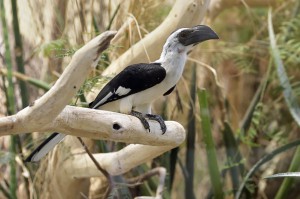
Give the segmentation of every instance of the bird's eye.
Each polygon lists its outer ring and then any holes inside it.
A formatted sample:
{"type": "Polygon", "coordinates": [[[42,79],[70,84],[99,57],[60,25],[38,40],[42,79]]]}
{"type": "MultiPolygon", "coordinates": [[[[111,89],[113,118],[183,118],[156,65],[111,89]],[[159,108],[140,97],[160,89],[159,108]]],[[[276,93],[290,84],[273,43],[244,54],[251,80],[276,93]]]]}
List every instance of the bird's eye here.
{"type": "Polygon", "coordinates": [[[182,38],[186,38],[187,34],[187,32],[183,32],[179,34],[179,37],[182,38]]]}
{"type": "Polygon", "coordinates": [[[182,31],[179,35],[179,38],[184,39],[188,37],[188,35],[193,31],[187,30],[182,31]]]}

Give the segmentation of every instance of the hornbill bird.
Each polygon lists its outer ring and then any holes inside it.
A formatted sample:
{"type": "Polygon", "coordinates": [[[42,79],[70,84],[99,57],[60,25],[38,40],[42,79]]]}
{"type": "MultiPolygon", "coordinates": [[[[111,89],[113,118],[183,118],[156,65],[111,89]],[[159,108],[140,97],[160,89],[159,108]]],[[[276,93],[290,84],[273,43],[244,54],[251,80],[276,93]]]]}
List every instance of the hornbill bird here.
{"type": "MultiPolygon", "coordinates": [[[[156,120],[161,126],[162,134],[166,133],[166,125],[160,116],[151,114],[151,103],[158,98],[169,94],[173,91],[177,83],[182,75],[187,56],[194,46],[201,42],[212,39],[219,39],[218,35],[209,27],[205,25],[198,25],[191,28],[182,28],[175,31],[169,36],[164,45],[159,59],[151,63],[141,63],[128,66],[107,83],[97,96],[94,101],[89,104],[90,108],[130,114],[140,119],[145,129],[150,130],[149,124],[145,118],[152,120],[156,120]]],[[[38,161],[43,157],[59,143],[66,135],[59,133],[53,133],[27,157],[25,161],[30,162],[34,162],[38,161]]]]}

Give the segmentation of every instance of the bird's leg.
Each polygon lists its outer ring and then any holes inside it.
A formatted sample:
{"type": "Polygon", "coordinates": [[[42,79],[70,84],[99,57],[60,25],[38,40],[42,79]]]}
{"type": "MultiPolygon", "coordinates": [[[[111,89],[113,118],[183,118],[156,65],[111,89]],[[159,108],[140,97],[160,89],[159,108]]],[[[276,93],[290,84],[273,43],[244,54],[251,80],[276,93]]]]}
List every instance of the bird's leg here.
{"type": "Polygon", "coordinates": [[[161,129],[163,133],[161,134],[164,134],[166,132],[167,128],[164,121],[160,115],[148,114],[146,114],[146,116],[148,119],[157,121],[160,125],[161,129]]]}
{"type": "Polygon", "coordinates": [[[142,113],[132,110],[130,114],[133,116],[137,117],[141,122],[145,129],[149,131],[150,133],[150,127],[148,122],[145,118],[142,113]]]}

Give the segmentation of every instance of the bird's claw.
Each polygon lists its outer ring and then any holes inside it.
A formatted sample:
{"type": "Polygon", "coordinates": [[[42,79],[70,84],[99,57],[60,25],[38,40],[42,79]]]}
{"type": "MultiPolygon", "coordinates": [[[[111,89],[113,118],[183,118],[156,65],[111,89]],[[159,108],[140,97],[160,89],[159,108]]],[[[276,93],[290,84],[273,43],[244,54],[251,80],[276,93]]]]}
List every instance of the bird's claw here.
{"type": "MultiPolygon", "coordinates": [[[[164,121],[160,115],[148,114],[144,115],[150,120],[154,120],[158,122],[160,125],[161,129],[163,133],[161,134],[165,134],[165,133],[167,129],[167,128],[164,121]]],[[[142,113],[135,111],[133,111],[132,110],[131,115],[137,117],[141,122],[145,129],[149,131],[150,133],[150,126],[148,122],[142,114],[142,113]]]]}
{"type": "Polygon", "coordinates": [[[161,134],[164,134],[166,132],[167,128],[164,121],[160,115],[148,114],[146,114],[146,116],[148,119],[157,121],[160,125],[161,129],[163,133],[161,134]]]}
{"type": "Polygon", "coordinates": [[[140,120],[145,129],[149,131],[150,133],[150,126],[148,122],[142,114],[142,113],[135,111],[131,111],[131,115],[134,116],[140,120]]]}

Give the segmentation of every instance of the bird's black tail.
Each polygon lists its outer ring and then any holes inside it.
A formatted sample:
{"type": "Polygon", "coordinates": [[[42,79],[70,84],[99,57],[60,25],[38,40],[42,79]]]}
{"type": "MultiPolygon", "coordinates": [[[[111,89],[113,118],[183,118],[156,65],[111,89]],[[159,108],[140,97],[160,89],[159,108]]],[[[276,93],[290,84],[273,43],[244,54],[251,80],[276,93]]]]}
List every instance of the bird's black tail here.
{"type": "Polygon", "coordinates": [[[36,162],[38,161],[42,158],[50,151],[61,141],[63,140],[63,138],[67,135],[59,133],[56,132],[52,134],[36,148],[25,160],[25,162],[36,162]]]}

